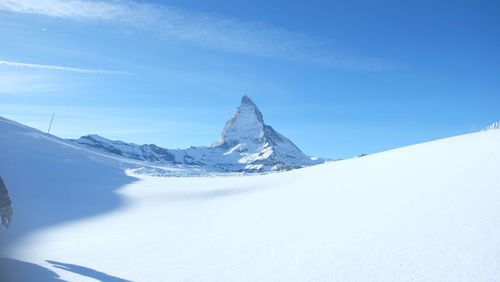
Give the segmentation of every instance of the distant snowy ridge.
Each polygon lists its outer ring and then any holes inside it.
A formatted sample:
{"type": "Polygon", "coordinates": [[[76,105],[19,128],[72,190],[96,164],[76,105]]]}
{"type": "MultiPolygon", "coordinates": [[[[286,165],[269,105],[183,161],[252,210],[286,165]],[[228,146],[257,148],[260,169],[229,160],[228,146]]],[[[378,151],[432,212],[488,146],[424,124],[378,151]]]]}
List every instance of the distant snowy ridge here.
{"type": "Polygon", "coordinates": [[[152,144],[140,145],[107,139],[98,135],[87,135],[80,138],[69,140],[75,143],[102,152],[148,162],[159,165],[186,165],[203,167],[210,170],[222,172],[261,172],[289,170],[317,164],[324,163],[326,159],[311,157],[306,155],[290,140],[276,131],[270,126],[265,124],[262,113],[249,97],[243,96],[241,103],[231,118],[226,124],[219,139],[208,147],[191,147],[187,149],[165,149],[152,144]]]}
{"type": "Polygon", "coordinates": [[[498,121],[494,123],[483,129],[482,131],[487,131],[491,130],[500,129],[500,121],[498,121]]]}

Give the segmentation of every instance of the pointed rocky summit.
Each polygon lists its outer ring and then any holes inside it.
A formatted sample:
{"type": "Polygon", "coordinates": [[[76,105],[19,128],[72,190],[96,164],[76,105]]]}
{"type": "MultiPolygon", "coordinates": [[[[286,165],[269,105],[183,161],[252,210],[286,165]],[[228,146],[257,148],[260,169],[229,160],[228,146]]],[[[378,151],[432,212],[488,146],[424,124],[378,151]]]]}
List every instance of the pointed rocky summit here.
{"type": "Polygon", "coordinates": [[[264,123],[262,114],[257,107],[249,97],[245,95],[242,97],[240,105],[231,118],[227,121],[220,137],[213,145],[215,147],[230,147],[242,142],[256,142],[264,128],[264,123]]]}
{"type": "Polygon", "coordinates": [[[302,153],[300,149],[290,140],[274,130],[271,126],[265,124],[262,113],[251,99],[247,96],[242,96],[241,103],[231,118],[226,124],[219,139],[212,146],[216,148],[227,150],[224,154],[229,157],[239,158],[237,162],[245,164],[244,171],[254,170],[258,171],[275,170],[286,170],[314,164],[315,162],[309,157],[302,153]]]}

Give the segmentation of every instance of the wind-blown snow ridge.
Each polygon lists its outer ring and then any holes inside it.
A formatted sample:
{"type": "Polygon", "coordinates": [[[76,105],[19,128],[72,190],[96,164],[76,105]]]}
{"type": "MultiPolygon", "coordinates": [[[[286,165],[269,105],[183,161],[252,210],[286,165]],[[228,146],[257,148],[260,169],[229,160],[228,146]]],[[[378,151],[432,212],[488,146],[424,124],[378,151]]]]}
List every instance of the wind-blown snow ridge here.
{"type": "Polygon", "coordinates": [[[290,140],[276,131],[270,126],[265,124],[262,113],[251,99],[245,95],[236,111],[226,123],[219,139],[214,142],[211,147],[191,147],[187,149],[166,149],[152,144],[140,145],[118,141],[113,141],[97,135],[87,135],[75,140],[70,140],[77,144],[103,152],[133,159],[150,162],[156,165],[185,165],[202,167],[210,171],[223,172],[261,172],[289,170],[322,163],[327,160],[319,158],[312,158],[306,155],[290,140]]]}
{"type": "Polygon", "coordinates": [[[491,130],[500,129],[500,121],[498,121],[494,123],[483,129],[482,131],[487,131],[491,130]]]}

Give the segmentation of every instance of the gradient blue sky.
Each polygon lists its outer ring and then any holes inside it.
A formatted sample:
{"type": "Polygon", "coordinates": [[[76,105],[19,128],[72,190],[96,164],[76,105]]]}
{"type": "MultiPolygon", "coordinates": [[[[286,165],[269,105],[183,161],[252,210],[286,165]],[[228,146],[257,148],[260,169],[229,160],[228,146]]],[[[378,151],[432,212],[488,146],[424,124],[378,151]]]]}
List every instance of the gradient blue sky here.
{"type": "Polygon", "coordinates": [[[209,145],[218,137],[226,120],[230,118],[242,95],[249,95],[262,110],[266,122],[293,141],[307,154],[335,158],[349,157],[362,153],[371,153],[479,130],[500,118],[500,1],[359,1],[255,1],[218,0],[130,1],[0,0],[0,115],[43,130],[47,129],[52,112],[56,113],[52,134],[72,138],[91,133],[135,143],[152,143],[169,148],[183,148],[193,145],[209,145]]]}

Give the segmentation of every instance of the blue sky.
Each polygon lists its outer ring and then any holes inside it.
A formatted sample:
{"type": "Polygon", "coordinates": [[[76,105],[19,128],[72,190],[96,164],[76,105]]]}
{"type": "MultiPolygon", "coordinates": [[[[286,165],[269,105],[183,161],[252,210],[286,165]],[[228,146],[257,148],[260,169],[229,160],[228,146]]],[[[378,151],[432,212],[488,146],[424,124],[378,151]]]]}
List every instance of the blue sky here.
{"type": "Polygon", "coordinates": [[[43,130],[47,129],[52,112],[56,113],[52,134],[73,138],[90,133],[137,143],[152,143],[169,148],[183,148],[193,145],[209,145],[218,137],[225,122],[236,108],[242,95],[249,95],[263,112],[265,121],[293,141],[307,154],[335,158],[344,158],[476,131],[500,119],[500,16],[500,1],[239,1],[220,0],[206,1],[132,1],[0,0],[0,115],[43,130]]]}

